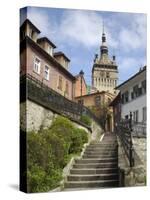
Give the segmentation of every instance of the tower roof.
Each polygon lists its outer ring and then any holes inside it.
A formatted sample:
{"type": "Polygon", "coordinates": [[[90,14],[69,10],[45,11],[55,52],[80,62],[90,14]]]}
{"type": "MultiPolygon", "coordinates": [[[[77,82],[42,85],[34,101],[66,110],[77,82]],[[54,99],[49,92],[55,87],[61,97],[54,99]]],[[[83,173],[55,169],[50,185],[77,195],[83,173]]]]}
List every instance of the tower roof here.
{"type": "Polygon", "coordinates": [[[96,64],[103,65],[116,65],[116,63],[112,60],[109,58],[108,52],[108,48],[107,44],[106,35],[104,31],[104,24],[103,26],[103,31],[101,40],[102,42],[100,48],[100,58],[98,59],[97,60],[96,64]]]}

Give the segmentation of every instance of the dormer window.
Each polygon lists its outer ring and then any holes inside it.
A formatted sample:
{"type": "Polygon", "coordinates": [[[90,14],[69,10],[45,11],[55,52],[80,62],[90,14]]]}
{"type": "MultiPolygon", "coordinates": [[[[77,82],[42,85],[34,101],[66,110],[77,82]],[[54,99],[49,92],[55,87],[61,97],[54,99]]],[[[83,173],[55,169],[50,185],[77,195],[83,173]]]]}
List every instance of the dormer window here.
{"type": "Polygon", "coordinates": [[[20,36],[21,40],[24,39],[24,38],[26,35],[36,42],[37,38],[37,36],[40,32],[40,30],[33,24],[32,23],[29,19],[26,19],[23,23],[20,28],[20,36]]]}
{"type": "Polygon", "coordinates": [[[52,57],[53,53],[53,48],[50,46],[48,46],[47,49],[48,55],[49,53],[52,57]]]}
{"type": "Polygon", "coordinates": [[[34,31],[31,29],[30,28],[29,37],[33,39],[34,37],[34,31]]]}

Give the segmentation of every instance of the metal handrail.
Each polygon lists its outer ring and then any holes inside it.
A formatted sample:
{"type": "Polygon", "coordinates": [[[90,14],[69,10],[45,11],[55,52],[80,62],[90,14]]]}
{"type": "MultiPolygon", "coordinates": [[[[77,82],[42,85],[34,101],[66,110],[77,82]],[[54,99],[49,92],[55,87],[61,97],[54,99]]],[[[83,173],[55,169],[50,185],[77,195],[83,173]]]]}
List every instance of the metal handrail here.
{"type": "Polygon", "coordinates": [[[133,132],[132,125],[132,114],[130,111],[130,118],[128,120],[124,119],[121,119],[119,123],[117,124],[116,129],[117,134],[119,137],[123,147],[125,151],[125,153],[128,159],[130,167],[133,167],[134,165],[134,151],[132,137],[132,130],[133,132]]]}

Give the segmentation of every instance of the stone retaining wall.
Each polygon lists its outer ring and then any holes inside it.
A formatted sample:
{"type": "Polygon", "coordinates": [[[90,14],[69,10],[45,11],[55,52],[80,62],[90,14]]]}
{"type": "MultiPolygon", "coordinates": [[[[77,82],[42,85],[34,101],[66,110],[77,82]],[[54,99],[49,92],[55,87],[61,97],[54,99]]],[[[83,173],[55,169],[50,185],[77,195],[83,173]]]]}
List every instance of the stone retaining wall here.
{"type": "MultiPolygon", "coordinates": [[[[37,132],[41,128],[46,128],[50,127],[53,121],[59,114],[55,113],[49,109],[44,108],[44,107],[37,104],[29,100],[27,100],[27,101],[20,104],[20,122],[21,130],[27,131],[33,131],[33,130],[37,132]]],[[[90,139],[94,140],[102,134],[102,130],[100,126],[94,121],[92,119],[92,124],[91,128],[83,125],[82,122],[78,122],[74,120],[73,119],[73,124],[78,128],[84,129],[87,133],[91,136],[90,139]]]]}
{"type": "Polygon", "coordinates": [[[135,138],[134,136],[133,140],[133,144],[135,152],[135,163],[134,167],[130,168],[129,166],[129,162],[126,156],[123,148],[118,137],[118,161],[120,172],[120,186],[145,186],[146,184],[146,138],[135,138]]]}

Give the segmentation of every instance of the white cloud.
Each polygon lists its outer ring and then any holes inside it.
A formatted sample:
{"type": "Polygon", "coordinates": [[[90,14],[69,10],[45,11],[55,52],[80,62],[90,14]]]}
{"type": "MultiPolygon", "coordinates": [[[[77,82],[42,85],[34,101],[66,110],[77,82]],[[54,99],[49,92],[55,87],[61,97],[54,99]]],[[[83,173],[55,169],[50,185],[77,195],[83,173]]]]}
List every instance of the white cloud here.
{"type": "MultiPolygon", "coordinates": [[[[60,26],[60,30],[61,36],[65,39],[71,40],[85,46],[86,47],[90,48],[94,46],[95,46],[99,47],[101,43],[102,27],[102,16],[93,11],[65,11],[62,18],[62,22],[60,26]]],[[[105,30],[107,38],[108,45],[112,47],[116,47],[118,46],[118,42],[113,39],[111,30],[106,25],[105,30]]]]}
{"type": "Polygon", "coordinates": [[[138,72],[139,69],[145,65],[146,65],[146,58],[138,58],[138,59],[134,57],[124,57],[126,56],[122,57],[118,59],[119,73],[120,73],[119,77],[119,81],[120,83],[124,81],[128,78],[134,74],[138,72]]]}
{"type": "MultiPolygon", "coordinates": [[[[95,47],[99,48],[101,43],[102,25],[102,16],[94,11],[70,10],[65,10],[58,23],[57,18],[55,21],[55,18],[51,19],[48,14],[48,12],[45,12],[44,9],[40,9],[30,8],[28,14],[29,19],[41,30],[42,34],[59,43],[59,46],[67,43],[70,46],[78,45],[82,45],[87,48],[95,47]]],[[[105,19],[105,31],[106,33],[108,46],[115,49],[121,48],[122,51],[129,52],[133,50],[137,50],[139,48],[144,48],[145,50],[146,44],[146,15],[132,14],[125,15],[120,13],[110,19],[110,17],[105,19]],[[121,22],[126,20],[129,26],[126,26],[121,22]]]]}
{"type": "Polygon", "coordinates": [[[93,12],[83,11],[65,11],[62,18],[62,22],[60,26],[60,29],[61,37],[63,37],[63,39],[69,39],[71,40],[87,47],[90,47],[96,45],[100,42],[100,35],[102,24],[102,19],[100,16],[93,12]]]}
{"type": "Polygon", "coordinates": [[[146,47],[146,16],[137,14],[133,15],[131,15],[127,18],[131,20],[128,27],[122,27],[120,33],[119,32],[119,37],[120,45],[124,48],[122,49],[126,51],[129,52],[132,50],[135,50],[139,48],[141,48],[145,49],[146,47]]]}
{"type": "Polygon", "coordinates": [[[51,36],[55,34],[56,27],[55,26],[55,22],[50,20],[48,15],[43,9],[41,10],[35,8],[31,8],[31,6],[28,10],[28,14],[27,16],[38,29],[40,29],[41,33],[41,35],[45,35],[45,36],[49,37],[50,40],[51,38],[51,36]]]}

